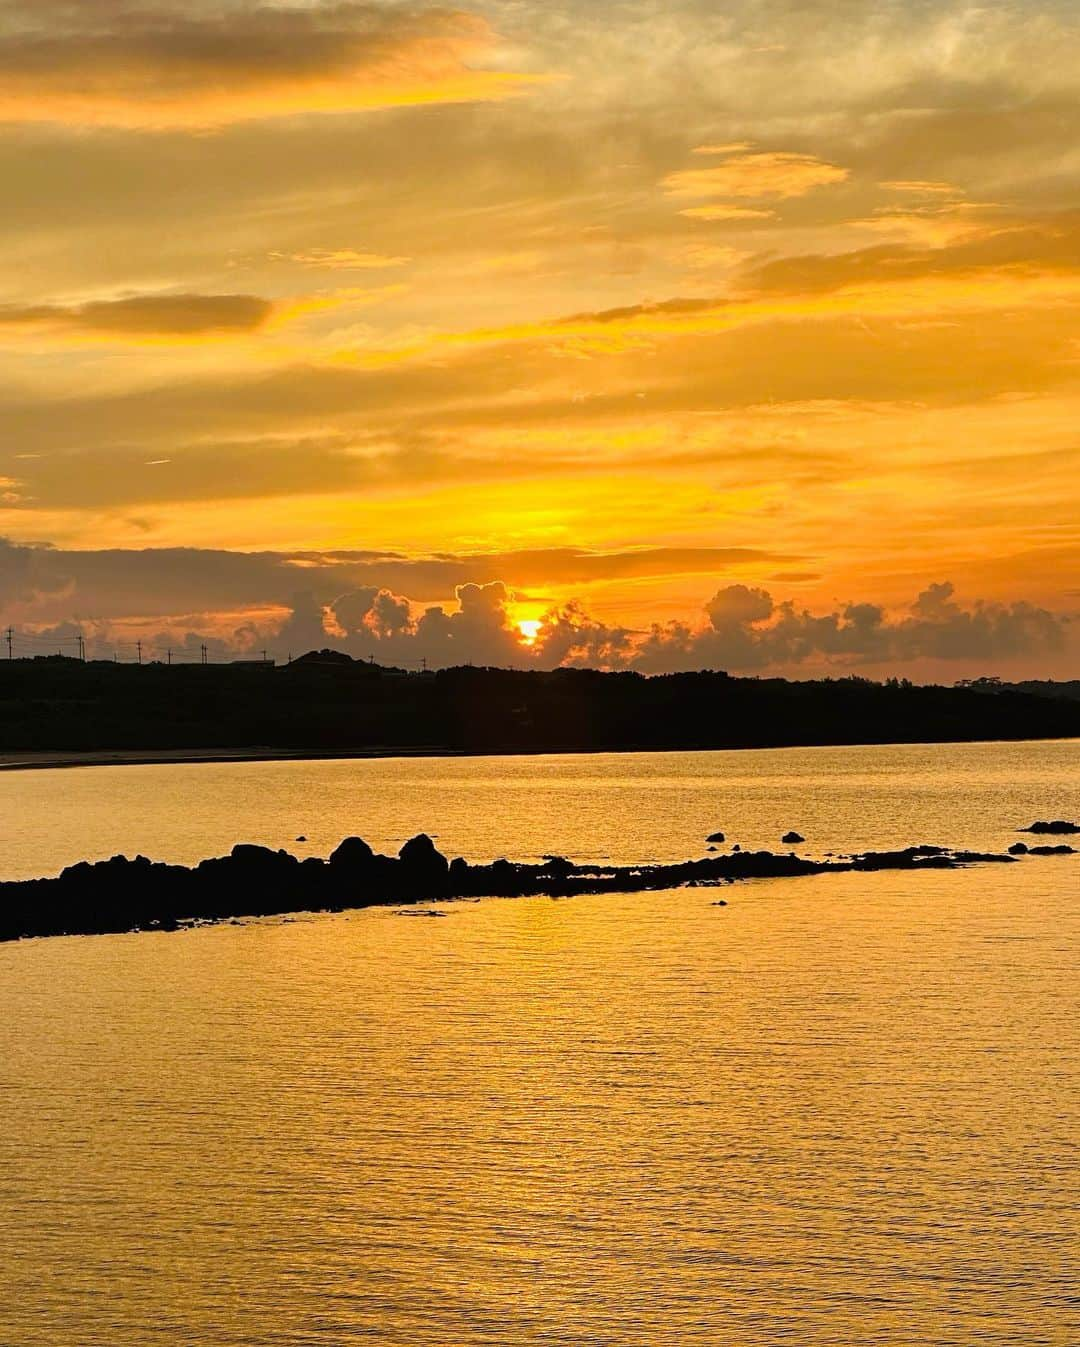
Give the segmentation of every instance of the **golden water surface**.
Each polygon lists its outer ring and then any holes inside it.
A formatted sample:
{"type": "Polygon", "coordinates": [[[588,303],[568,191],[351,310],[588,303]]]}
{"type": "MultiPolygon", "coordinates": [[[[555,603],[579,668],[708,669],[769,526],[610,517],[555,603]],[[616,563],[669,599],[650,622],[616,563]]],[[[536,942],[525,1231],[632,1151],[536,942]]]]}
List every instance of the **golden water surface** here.
{"type": "MultiPolygon", "coordinates": [[[[58,939],[0,946],[0,1342],[5,1347],[435,1344],[802,1345],[1073,1344],[1077,1339],[1077,952],[1080,857],[955,872],[832,876],[645,895],[447,904],[444,919],[400,916],[390,909],[162,934],[58,939]]],[[[302,831],[318,853],[352,830],[385,847],[423,826],[472,857],[557,851],[627,860],[700,854],[705,830],[776,847],[779,831],[797,827],[811,852],[923,841],[1004,847],[1031,817],[1080,817],[1080,743],[470,760],[114,768],[10,774],[0,780],[4,874],[50,872],[80,855],[124,850],[189,860],[247,838],[284,845],[302,831]]]]}

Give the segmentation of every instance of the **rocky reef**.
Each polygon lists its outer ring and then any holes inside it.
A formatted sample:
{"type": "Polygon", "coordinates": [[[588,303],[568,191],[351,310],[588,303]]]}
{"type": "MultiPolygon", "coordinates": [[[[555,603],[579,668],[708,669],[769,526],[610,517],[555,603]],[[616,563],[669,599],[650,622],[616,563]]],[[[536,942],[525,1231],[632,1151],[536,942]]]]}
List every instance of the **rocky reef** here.
{"type": "Polygon", "coordinates": [[[405,843],[396,857],[377,854],[359,837],[347,837],[328,858],[298,858],[287,851],[246,844],[236,845],[228,856],[204,860],[194,867],[156,863],[143,856],[72,865],[55,878],[0,883],[0,941],[43,936],[176,929],[182,925],[309,911],[339,911],[376,905],[502,896],[620,893],[718,885],[748,879],[790,877],[845,871],[950,869],[973,864],[1009,864],[1031,855],[1072,853],[1071,847],[1010,848],[1011,854],[973,852],[926,845],[821,860],[734,848],[731,853],[678,862],[635,866],[582,865],[552,854],[535,863],[500,860],[480,865],[443,856],[423,833],[405,843]]]}

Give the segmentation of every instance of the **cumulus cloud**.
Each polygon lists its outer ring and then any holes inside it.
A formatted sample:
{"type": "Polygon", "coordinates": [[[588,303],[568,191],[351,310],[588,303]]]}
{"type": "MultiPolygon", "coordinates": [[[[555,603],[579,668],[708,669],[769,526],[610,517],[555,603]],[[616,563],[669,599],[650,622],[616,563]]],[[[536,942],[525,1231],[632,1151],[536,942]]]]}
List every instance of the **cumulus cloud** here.
{"type": "Polygon", "coordinates": [[[337,597],[329,606],[330,612],[339,630],[346,635],[354,635],[362,631],[365,627],[374,602],[380,591],[376,588],[368,587],[351,590],[337,597]]]}
{"type": "Polygon", "coordinates": [[[367,587],[345,592],[324,606],[307,592],[295,596],[291,612],[277,631],[257,628],[247,639],[280,648],[283,642],[292,655],[308,649],[333,648],[360,658],[374,658],[386,665],[445,667],[470,663],[506,667],[525,667],[530,661],[508,609],[514,595],[501,580],[480,584],[470,582],[457,586],[454,606],[436,605],[418,609],[410,600],[387,589],[375,590],[367,587]]]}
{"type": "Polygon", "coordinates": [[[258,628],[244,637],[248,644],[285,648],[293,654],[307,648],[330,648],[388,665],[437,668],[468,664],[514,668],[594,667],[599,668],[628,668],[634,654],[633,632],[625,627],[613,627],[592,618],[579,602],[551,606],[539,621],[535,639],[528,644],[510,609],[519,595],[501,580],[481,584],[470,582],[456,587],[454,604],[422,607],[388,590],[359,589],[340,595],[330,605],[320,605],[309,592],[297,595],[283,625],[276,631],[258,628]]]}
{"type": "MultiPolygon", "coordinates": [[[[1028,602],[960,602],[950,582],[931,583],[904,611],[890,613],[878,603],[854,602],[817,614],[788,600],[779,602],[766,589],[738,583],[723,586],[705,603],[701,620],[654,623],[646,632],[594,619],[580,601],[552,605],[524,631],[515,616],[515,605],[526,597],[502,580],[459,583],[452,603],[421,604],[385,586],[357,585],[326,599],[308,588],[292,594],[283,618],[272,613],[236,624],[225,636],[207,613],[202,637],[190,615],[171,623],[75,622],[70,619],[19,626],[31,641],[42,634],[65,641],[82,632],[92,655],[105,656],[116,642],[131,642],[133,629],[147,633],[147,649],[195,650],[206,639],[223,658],[267,650],[280,659],[327,647],[389,666],[440,668],[469,664],[516,668],[594,667],[658,674],[708,668],[740,673],[849,673],[858,669],[901,670],[912,664],[985,672],[992,661],[1047,660],[1065,651],[1069,617],[1028,602]]],[[[0,548],[0,567],[8,606],[42,597],[43,576],[32,566],[32,549],[0,548]]],[[[71,585],[53,594],[73,610],[78,600],[71,585]]],[[[305,573],[305,567],[291,567],[293,580],[305,573]]]]}
{"type": "Polygon", "coordinates": [[[390,665],[445,667],[470,663],[518,668],[592,667],[658,674],[709,668],[741,673],[847,673],[860,668],[901,669],[917,661],[972,667],[1024,657],[1050,657],[1064,650],[1069,619],[1030,603],[958,602],[951,582],[934,583],[921,592],[908,610],[890,616],[880,604],[854,602],[832,611],[815,614],[788,601],[776,603],[768,590],[739,584],[724,586],[705,605],[704,621],[655,624],[647,633],[594,620],[579,602],[552,606],[538,621],[535,635],[526,642],[510,611],[516,595],[502,582],[459,586],[454,607],[435,605],[422,610],[390,591],[357,590],[321,606],[308,594],[299,596],[280,630],[260,630],[248,642],[291,650],[328,647],[390,665]]]}
{"type": "Polygon", "coordinates": [[[0,119],[12,122],[58,122],[134,128],[198,128],[251,119],[435,103],[469,102],[503,97],[527,87],[530,78],[479,66],[496,51],[497,38],[481,16],[448,10],[349,2],[327,5],[239,5],[211,11],[179,2],[150,4],[39,5],[37,0],[17,0],[0,15],[0,119]]]}
{"type": "Polygon", "coordinates": [[[770,594],[764,590],[737,584],[718,591],[706,605],[706,612],[713,628],[720,631],[766,620],[772,615],[773,602],[770,594]]]}
{"type": "Polygon", "coordinates": [[[943,581],[922,591],[906,613],[890,619],[883,607],[870,603],[852,603],[829,613],[813,614],[789,601],[776,605],[768,592],[735,584],[722,589],[707,603],[708,625],[695,628],[680,622],[654,626],[635,654],[633,665],[644,672],[665,672],[706,667],[746,672],[806,665],[852,667],[927,660],[976,661],[1059,654],[1065,647],[1068,618],[1023,601],[1008,604],[978,601],[966,607],[955,601],[953,584],[943,581]]]}
{"type": "Polygon", "coordinates": [[[537,657],[550,667],[622,668],[629,664],[634,652],[634,634],[631,629],[621,626],[611,626],[590,617],[580,602],[571,602],[561,607],[552,609],[545,616],[536,635],[537,657]]]}

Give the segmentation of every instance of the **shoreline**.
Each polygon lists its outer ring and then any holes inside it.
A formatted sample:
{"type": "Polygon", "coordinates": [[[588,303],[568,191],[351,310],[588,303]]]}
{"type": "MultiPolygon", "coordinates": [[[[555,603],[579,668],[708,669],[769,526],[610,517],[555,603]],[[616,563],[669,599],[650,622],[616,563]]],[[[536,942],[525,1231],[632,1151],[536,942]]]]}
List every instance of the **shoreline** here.
{"type": "Polygon", "coordinates": [[[65,769],[108,766],[187,765],[233,763],[354,760],[423,757],[447,757],[474,756],[455,749],[433,745],[416,747],[377,746],[367,749],[345,751],[272,749],[258,746],[234,749],[90,750],[84,752],[56,750],[34,750],[23,753],[0,753],[0,772],[65,769]]]}
{"type": "Polygon", "coordinates": [[[1042,738],[982,738],[879,740],[745,745],[646,747],[636,746],[579,748],[556,746],[534,749],[521,748],[472,750],[436,745],[410,746],[379,745],[366,748],[337,751],[322,749],[278,749],[259,745],[238,748],[166,749],[36,750],[0,752],[0,773],[9,772],[119,766],[185,765],[278,762],[359,761],[374,759],[587,756],[612,754],[746,752],[817,749],[926,747],[936,745],[954,745],[1044,743],[1080,743],[1075,735],[1042,738]]]}

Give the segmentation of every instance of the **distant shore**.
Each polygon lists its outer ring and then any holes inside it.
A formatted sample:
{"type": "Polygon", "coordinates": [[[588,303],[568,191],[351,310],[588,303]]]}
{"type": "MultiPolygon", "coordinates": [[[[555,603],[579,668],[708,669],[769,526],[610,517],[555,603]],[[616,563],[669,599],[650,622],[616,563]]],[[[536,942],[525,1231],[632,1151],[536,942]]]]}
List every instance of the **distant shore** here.
{"type": "Polygon", "coordinates": [[[147,763],[168,764],[370,757],[691,751],[878,744],[1048,740],[1080,737],[1080,681],[1050,696],[1004,685],[949,687],[850,678],[803,681],[732,677],[718,670],[649,677],[634,673],[565,668],[547,671],[462,667],[413,674],[322,652],[280,666],[127,665],[62,659],[0,660],[0,770],[147,763]]]}
{"type": "Polygon", "coordinates": [[[338,761],[402,758],[486,757],[567,755],[592,756],[597,754],[740,752],[867,747],[915,747],[921,745],[1035,742],[1058,743],[1080,742],[1070,737],[1042,738],[1035,736],[1028,740],[1004,739],[943,739],[775,744],[738,746],[658,747],[652,745],[586,748],[563,746],[537,749],[513,747],[501,750],[488,747],[472,750],[435,745],[421,746],[384,746],[336,751],[319,748],[291,750],[257,746],[243,748],[95,750],[91,751],[51,750],[0,753],[0,772],[67,769],[107,766],[186,765],[240,763],[338,761]]]}
{"type": "Polygon", "coordinates": [[[290,750],[256,746],[236,749],[173,749],[69,751],[51,750],[0,753],[0,772],[103,766],[168,765],[291,761],[354,760],[374,758],[464,756],[460,750],[435,745],[416,747],[384,746],[336,752],[323,749],[309,750],[290,750]]]}

